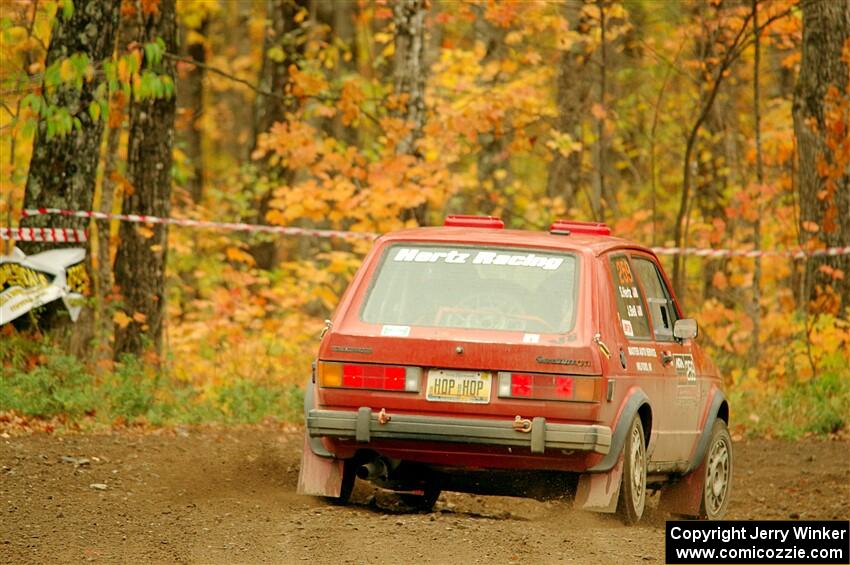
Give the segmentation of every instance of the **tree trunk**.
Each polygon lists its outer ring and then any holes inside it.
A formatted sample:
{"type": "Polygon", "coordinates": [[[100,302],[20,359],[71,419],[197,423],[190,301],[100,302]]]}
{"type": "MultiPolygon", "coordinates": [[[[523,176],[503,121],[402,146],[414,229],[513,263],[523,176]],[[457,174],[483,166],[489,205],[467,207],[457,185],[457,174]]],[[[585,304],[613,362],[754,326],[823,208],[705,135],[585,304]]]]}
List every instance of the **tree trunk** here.
{"type": "MultiPolygon", "coordinates": [[[[202,144],[202,134],[199,122],[204,112],[204,69],[199,66],[195,66],[186,71],[179,83],[177,91],[177,105],[182,114],[184,125],[178,133],[185,146],[185,151],[190,163],[192,174],[188,181],[188,187],[192,200],[197,203],[201,201],[203,195],[204,179],[204,158],[202,144]]],[[[183,49],[186,56],[202,64],[206,62],[206,52],[204,44],[200,42],[189,43],[184,40],[185,45],[183,49]]],[[[205,18],[197,29],[197,34],[206,35],[208,28],[208,22],[205,18]]]]}
{"type": "MultiPolygon", "coordinates": [[[[263,57],[259,84],[260,88],[283,96],[289,79],[288,67],[295,62],[297,47],[290,39],[289,35],[296,25],[294,19],[298,10],[306,4],[305,0],[267,0],[267,22],[263,50],[263,57]]],[[[294,104],[274,97],[258,95],[255,102],[253,125],[254,132],[251,153],[256,149],[260,135],[269,131],[276,122],[286,121],[286,113],[295,109],[294,104]]],[[[276,236],[263,239],[257,237],[257,242],[251,245],[250,251],[255,260],[257,266],[263,269],[270,269],[275,265],[278,248],[276,236]]],[[[260,163],[261,173],[269,178],[269,186],[273,187],[291,182],[293,178],[293,172],[285,168],[273,168],[264,163],[260,163]]],[[[274,190],[270,188],[257,196],[254,222],[265,223],[274,190]]]]}
{"type": "MultiPolygon", "coordinates": [[[[755,251],[761,251],[761,193],[764,182],[764,173],[762,155],[761,131],[760,90],[759,74],[760,70],[761,48],[759,23],[758,22],[758,0],[752,0],[752,9],[754,33],[753,94],[753,104],[755,143],[756,175],[759,195],[756,199],[757,215],[753,228],[753,241],[755,251]]],[[[760,306],[761,294],[761,278],[762,272],[761,257],[757,256],[754,259],[753,289],[751,309],[753,323],[752,338],[752,344],[749,354],[749,363],[751,367],[757,367],[760,353],[761,314],[760,306]]]]}
{"type": "MultiPolygon", "coordinates": [[[[850,0],[804,0],[801,4],[803,17],[802,61],[794,98],[793,112],[799,164],[799,190],[801,237],[804,244],[809,237],[818,239],[826,246],[846,246],[850,240],[850,164],[839,161],[843,157],[829,147],[828,140],[843,142],[834,138],[837,127],[847,136],[847,108],[840,113],[842,124],[828,118],[826,101],[829,89],[834,89],[845,106],[848,104],[848,65],[842,61],[842,49],[850,37],[850,0]],[[819,169],[819,163],[826,163],[835,172],[824,176],[819,169]],[[817,224],[817,233],[806,230],[810,223],[817,224]]],[[[830,257],[813,257],[807,263],[807,284],[800,299],[806,301],[816,296],[817,286],[832,287],[841,301],[840,312],[845,317],[850,306],[850,255],[830,257]],[[843,278],[833,278],[819,268],[824,265],[843,270],[843,278]]]]}
{"type": "Polygon", "coordinates": [[[409,124],[410,130],[406,136],[397,143],[398,154],[417,154],[416,141],[421,138],[425,120],[425,100],[424,96],[427,73],[425,62],[425,18],[428,8],[428,0],[397,0],[393,5],[393,16],[395,27],[394,94],[404,101],[398,115],[409,124]]]}
{"type": "MultiPolygon", "coordinates": [[[[329,73],[329,78],[341,81],[357,72],[356,28],[355,23],[360,6],[355,2],[341,2],[333,0],[311,0],[314,4],[310,11],[315,10],[318,20],[329,27],[330,34],[327,40],[332,41],[338,40],[348,48],[350,57],[347,61],[343,56],[338,60],[333,71],[329,73]]],[[[321,122],[323,130],[329,135],[349,146],[356,146],[358,142],[358,129],[354,124],[344,125],[340,115],[338,114],[321,122]]]]}
{"type": "MultiPolygon", "coordinates": [[[[45,122],[41,120],[35,137],[24,199],[24,209],[47,207],[77,210],[90,210],[92,205],[103,129],[103,120],[93,120],[89,113],[89,106],[94,100],[94,93],[104,80],[97,72],[92,82],[84,81],[80,89],[70,86],[60,86],[51,93],[45,90],[45,98],[48,105],[68,108],[72,116],[79,119],[81,127],[73,129],[64,136],[49,136],[45,122]]],[[[96,0],[76,0],[71,18],[63,19],[63,10],[59,9],[46,58],[47,67],[76,53],[85,53],[93,65],[98,66],[112,54],[119,15],[119,3],[96,0]]],[[[22,225],[28,227],[59,227],[81,229],[86,227],[88,220],[69,216],[38,216],[23,219],[22,225]]],[[[62,244],[39,242],[20,242],[18,247],[30,255],[62,244]]]]}
{"type": "MultiPolygon", "coordinates": [[[[294,63],[292,58],[293,50],[291,45],[286,45],[287,34],[293,30],[295,14],[300,4],[292,0],[267,0],[267,22],[263,48],[263,55],[259,85],[261,89],[283,96],[289,79],[288,66],[294,63]]],[[[255,100],[253,125],[254,131],[251,153],[256,149],[259,135],[268,131],[274,123],[283,121],[287,110],[291,109],[280,98],[258,95],[255,100]]]]}
{"type": "MultiPolygon", "coordinates": [[[[115,359],[126,353],[138,354],[150,344],[160,353],[165,307],[165,274],[167,251],[167,227],[161,224],[133,224],[121,223],[119,234],[120,240],[115,263],[115,281],[123,297],[123,311],[134,320],[122,327],[116,324],[115,343],[115,359]]],[[[173,97],[132,101],[130,113],[127,172],[132,188],[124,194],[122,209],[124,213],[164,217],[170,214],[172,155],[176,101],[173,97]]],[[[146,16],[141,32],[143,42],[151,42],[159,37],[163,39],[168,52],[176,52],[175,0],[161,0],[156,14],[146,16]]],[[[165,57],[157,67],[145,60],[145,68],[174,79],[175,72],[173,60],[165,57]]]]}
{"type": "MultiPolygon", "coordinates": [[[[584,116],[589,114],[590,81],[580,78],[586,74],[590,60],[582,42],[577,42],[574,46],[563,51],[560,58],[556,90],[556,102],[558,110],[556,125],[558,132],[570,135],[574,142],[582,142],[582,123],[584,116]]],[[[551,197],[561,197],[568,209],[574,205],[574,200],[579,192],[584,178],[582,167],[584,152],[583,148],[565,155],[556,152],[550,166],[547,184],[547,194],[551,197]]],[[[584,2],[580,0],[568,0],[564,5],[564,14],[571,29],[583,33],[587,33],[588,25],[581,15],[584,2]]]]}

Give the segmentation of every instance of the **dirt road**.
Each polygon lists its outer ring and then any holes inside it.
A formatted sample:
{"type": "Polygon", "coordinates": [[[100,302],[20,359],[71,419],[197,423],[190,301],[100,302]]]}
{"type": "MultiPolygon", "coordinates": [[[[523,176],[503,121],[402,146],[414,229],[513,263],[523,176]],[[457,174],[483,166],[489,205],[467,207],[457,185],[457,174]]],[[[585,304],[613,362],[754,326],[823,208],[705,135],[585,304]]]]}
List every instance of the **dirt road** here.
{"type": "MultiPolygon", "coordinates": [[[[302,432],[268,427],[238,430],[218,429],[167,430],[147,435],[128,433],[69,436],[38,435],[0,439],[0,562],[27,563],[85,562],[254,563],[601,563],[662,563],[665,516],[652,509],[639,527],[623,527],[615,518],[574,511],[564,502],[541,502],[510,498],[443,494],[432,513],[418,514],[400,507],[391,495],[359,485],[350,507],[333,507],[318,499],[295,495],[302,432]]],[[[791,443],[761,441],[735,443],[736,464],[730,518],[847,518],[850,505],[850,443],[810,441],[791,443]]]]}

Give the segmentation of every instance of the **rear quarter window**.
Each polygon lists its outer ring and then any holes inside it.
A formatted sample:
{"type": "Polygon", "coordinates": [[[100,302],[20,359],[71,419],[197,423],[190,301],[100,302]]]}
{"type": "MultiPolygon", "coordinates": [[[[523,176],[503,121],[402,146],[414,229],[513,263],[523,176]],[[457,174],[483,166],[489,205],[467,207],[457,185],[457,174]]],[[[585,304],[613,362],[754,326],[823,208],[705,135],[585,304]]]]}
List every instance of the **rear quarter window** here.
{"type": "Polygon", "coordinates": [[[651,339],[651,334],[645,311],[643,298],[636,278],[629,259],[624,255],[615,255],[610,258],[610,266],[619,320],[624,334],[630,339],[651,339]]]}

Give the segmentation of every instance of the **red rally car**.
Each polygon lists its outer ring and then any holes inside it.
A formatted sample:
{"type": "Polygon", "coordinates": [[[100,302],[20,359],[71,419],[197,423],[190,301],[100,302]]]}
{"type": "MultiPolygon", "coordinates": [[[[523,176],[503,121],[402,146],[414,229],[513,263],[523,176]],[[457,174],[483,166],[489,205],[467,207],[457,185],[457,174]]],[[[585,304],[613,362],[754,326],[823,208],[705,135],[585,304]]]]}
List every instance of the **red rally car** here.
{"type": "Polygon", "coordinates": [[[728,507],[732,469],[731,441],[727,429],[729,410],[716,368],[696,343],[697,321],[684,317],[656,255],[644,246],[612,236],[604,224],[559,220],[546,232],[505,230],[497,217],[449,216],[443,227],[404,230],[381,237],[366,258],[326,328],[305,396],[306,431],[298,492],[348,501],[356,476],[397,492],[410,503],[430,509],[442,490],[555,498],[572,492],[579,508],[619,513],[628,524],[640,520],[648,489],[661,489],[661,507],[681,515],[720,519],[728,507]]]}

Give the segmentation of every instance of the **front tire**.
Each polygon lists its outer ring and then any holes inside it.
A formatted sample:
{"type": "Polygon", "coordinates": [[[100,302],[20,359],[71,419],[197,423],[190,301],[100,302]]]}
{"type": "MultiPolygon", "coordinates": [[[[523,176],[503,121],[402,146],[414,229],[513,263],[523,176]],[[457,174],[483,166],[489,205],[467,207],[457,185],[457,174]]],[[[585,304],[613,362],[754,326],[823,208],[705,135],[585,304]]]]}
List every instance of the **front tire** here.
{"type": "Polygon", "coordinates": [[[633,420],[626,439],[624,450],[623,472],[617,511],[626,525],[636,524],[641,518],[644,511],[646,500],[646,445],[644,439],[644,431],[640,418],[636,415],[633,420]]]}
{"type": "Polygon", "coordinates": [[[726,424],[723,420],[717,419],[713,425],[707,451],[705,463],[705,477],[700,510],[700,516],[712,520],[721,520],[728,510],[732,472],[732,459],[731,438],[728,432],[726,424]]]}

